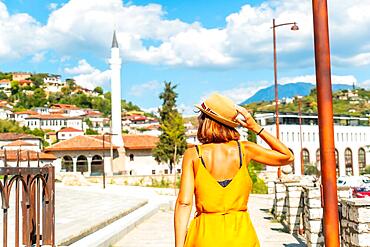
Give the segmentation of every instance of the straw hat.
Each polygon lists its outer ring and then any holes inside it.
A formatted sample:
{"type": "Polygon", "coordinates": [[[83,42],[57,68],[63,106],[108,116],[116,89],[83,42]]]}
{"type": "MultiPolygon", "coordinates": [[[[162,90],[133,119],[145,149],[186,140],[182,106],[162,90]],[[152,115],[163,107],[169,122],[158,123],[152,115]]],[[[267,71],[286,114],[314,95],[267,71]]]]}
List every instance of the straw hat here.
{"type": "Polygon", "coordinates": [[[240,124],[235,120],[238,114],[234,102],[230,99],[218,93],[212,93],[203,103],[195,105],[198,109],[210,117],[219,122],[233,128],[237,127],[240,124]]]}

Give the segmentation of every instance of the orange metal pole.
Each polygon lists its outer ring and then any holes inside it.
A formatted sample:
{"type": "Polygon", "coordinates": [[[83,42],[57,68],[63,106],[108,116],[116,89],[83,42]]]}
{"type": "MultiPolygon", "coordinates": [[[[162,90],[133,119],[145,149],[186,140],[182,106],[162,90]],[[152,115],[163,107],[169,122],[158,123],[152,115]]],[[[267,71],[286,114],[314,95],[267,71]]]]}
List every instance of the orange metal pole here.
{"type": "Polygon", "coordinates": [[[326,247],[339,247],[339,230],[338,207],[336,176],[335,149],[334,142],[333,117],[332,98],[331,75],[329,36],[328,23],[327,0],[312,0],[313,10],[314,35],[315,51],[315,58],[318,108],[320,145],[320,152],[322,179],[322,188],[323,196],[322,200],[324,217],[323,221],[324,223],[323,227],[326,247]]]}

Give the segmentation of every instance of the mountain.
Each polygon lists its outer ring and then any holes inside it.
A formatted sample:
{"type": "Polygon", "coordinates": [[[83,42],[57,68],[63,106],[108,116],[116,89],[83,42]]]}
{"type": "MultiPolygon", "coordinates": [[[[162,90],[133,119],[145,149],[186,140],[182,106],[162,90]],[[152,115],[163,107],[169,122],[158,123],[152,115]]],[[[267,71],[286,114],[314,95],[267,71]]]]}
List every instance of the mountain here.
{"type": "MultiPolygon", "coordinates": [[[[286,98],[291,98],[298,95],[302,96],[306,96],[310,94],[311,89],[317,87],[313,84],[305,82],[298,82],[296,83],[290,83],[282,85],[278,83],[278,93],[279,99],[286,98]]],[[[240,104],[243,105],[255,102],[267,101],[271,101],[275,99],[274,89],[274,85],[267,87],[258,91],[252,96],[240,104]]],[[[352,89],[352,85],[342,84],[332,84],[333,91],[348,89],[352,89]]]]}

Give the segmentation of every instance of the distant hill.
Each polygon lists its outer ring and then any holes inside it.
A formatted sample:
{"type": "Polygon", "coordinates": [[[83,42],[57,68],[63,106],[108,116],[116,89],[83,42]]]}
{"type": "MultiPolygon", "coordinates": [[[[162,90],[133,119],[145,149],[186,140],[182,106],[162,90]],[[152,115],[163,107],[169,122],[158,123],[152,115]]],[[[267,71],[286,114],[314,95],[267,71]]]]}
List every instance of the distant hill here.
{"type": "MultiPolygon", "coordinates": [[[[298,95],[303,96],[308,96],[311,90],[317,86],[313,84],[305,82],[298,82],[296,83],[290,83],[282,85],[278,84],[278,93],[279,99],[286,98],[291,98],[298,95]]],[[[255,102],[270,101],[275,99],[274,89],[274,85],[262,89],[257,92],[252,96],[240,104],[242,105],[249,104],[255,102]]],[[[350,89],[353,87],[351,85],[339,84],[333,84],[332,87],[333,91],[348,89],[350,89]]]]}

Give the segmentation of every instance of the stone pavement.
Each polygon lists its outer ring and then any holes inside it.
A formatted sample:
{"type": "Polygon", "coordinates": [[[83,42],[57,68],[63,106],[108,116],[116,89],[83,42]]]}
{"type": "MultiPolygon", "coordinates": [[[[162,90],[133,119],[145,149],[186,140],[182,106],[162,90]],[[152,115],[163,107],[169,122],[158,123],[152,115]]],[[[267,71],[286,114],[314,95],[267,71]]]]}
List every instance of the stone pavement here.
{"type": "MultiPolygon", "coordinates": [[[[90,233],[104,226],[113,220],[126,214],[147,203],[146,194],[124,193],[123,187],[117,188],[112,188],[108,185],[106,190],[103,190],[101,185],[83,186],[64,186],[60,183],[56,183],[56,210],[55,214],[56,222],[56,241],[57,245],[63,244],[67,245],[73,239],[81,237],[80,235],[90,233]]],[[[11,196],[11,207],[8,212],[8,246],[15,246],[14,239],[14,227],[15,223],[14,202],[15,195],[11,196]]],[[[22,230],[22,223],[20,223],[20,233],[22,230]]],[[[0,229],[3,228],[1,220],[0,222],[0,229]]],[[[0,231],[0,239],[2,239],[2,231],[0,231]]],[[[14,189],[11,193],[14,194],[14,189]]]]}
{"type": "MultiPolygon", "coordinates": [[[[271,195],[251,195],[249,202],[249,211],[254,225],[261,243],[261,247],[302,247],[306,246],[302,239],[294,236],[286,232],[285,228],[279,223],[272,219],[272,215],[268,212],[272,206],[272,199],[271,195]]],[[[114,247],[140,247],[144,246],[149,247],[174,247],[173,220],[173,211],[159,211],[159,212],[137,227],[115,244],[114,247]]]]}

